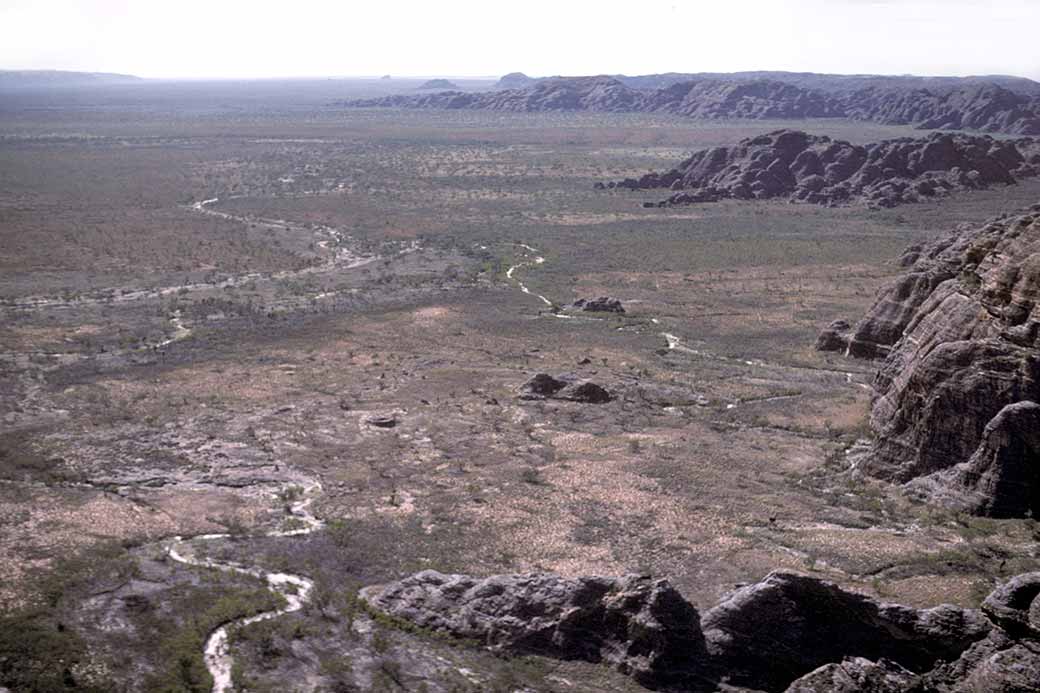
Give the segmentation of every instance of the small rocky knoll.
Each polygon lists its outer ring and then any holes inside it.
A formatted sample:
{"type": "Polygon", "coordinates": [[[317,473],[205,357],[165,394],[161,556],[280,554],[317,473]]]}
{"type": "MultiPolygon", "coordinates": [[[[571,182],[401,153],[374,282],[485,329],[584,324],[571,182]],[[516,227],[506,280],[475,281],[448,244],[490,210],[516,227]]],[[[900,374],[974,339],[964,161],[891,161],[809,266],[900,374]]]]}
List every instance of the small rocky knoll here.
{"type": "Polygon", "coordinates": [[[567,578],[545,573],[477,577],[444,574],[428,570],[387,585],[364,588],[360,595],[369,608],[423,629],[473,641],[502,654],[535,654],[562,659],[605,663],[651,689],[676,691],[741,690],[817,692],[830,691],[992,691],[1035,690],[1040,684],[1040,627],[1033,604],[1040,592],[1040,572],[1018,576],[991,593],[981,611],[944,605],[926,610],[878,601],[818,579],[787,572],[773,572],[760,582],[739,589],[702,615],[666,581],[643,576],[567,578]]]}
{"type": "Polygon", "coordinates": [[[416,89],[423,90],[457,90],[460,88],[455,83],[449,80],[441,78],[427,80],[416,89]]]}
{"type": "Polygon", "coordinates": [[[1024,138],[1017,140],[997,140],[987,136],[935,133],[927,137],[887,140],[862,146],[794,130],[785,129],[743,140],[734,146],[700,150],[668,172],[645,174],[642,178],[595,184],[597,189],[670,189],[674,193],[664,201],[643,205],[660,207],[734,199],[760,199],[783,198],[793,201],[827,205],[857,203],[875,207],[890,207],[998,184],[1012,184],[1018,179],[1040,174],[1040,141],[1024,138]]]}
{"type": "Polygon", "coordinates": [[[902,260],[907,272],[881,291],[873,307],[854,327],[841,320],[824,330],[816,347],[862,357],[886,357],[875,379],[871,424],[877,440],[856,467],[872,476],[907,484],[912,493],[955,509],[993,517],[1019,517],[1040,511],[1040,304],[1040,204],[1023,214],[997,218],[980,227],[963,229],[930,244],[911,248],[902,260]]]}

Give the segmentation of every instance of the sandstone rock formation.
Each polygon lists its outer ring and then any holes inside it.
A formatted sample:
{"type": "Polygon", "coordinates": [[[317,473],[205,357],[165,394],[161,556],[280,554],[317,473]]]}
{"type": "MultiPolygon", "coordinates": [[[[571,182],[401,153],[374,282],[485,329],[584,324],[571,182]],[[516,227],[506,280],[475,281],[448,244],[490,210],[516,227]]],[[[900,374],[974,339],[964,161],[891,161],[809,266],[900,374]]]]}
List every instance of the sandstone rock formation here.
{"type": "Polygon", "coordinates": [[[847,117],[889,124],[912,124],[923,129],[960,129],[1023,135],[1040,135],[1040,98],[1022,95],[995,84],[977,84],[949,90],[934,89],[869,88],[853,92],[843,98],[843,109],[847,117]]]}
{"type": "Polygon", "coordinates": [[[703,615],[701,623],[712,662],[726,672],[728,683],[753,688],[780,690],[802,675],[828,663],[839,663],[845,656],[892,659],[907,669],[921,673],[932,668],[938,661],[956,659],[968,646],[984,637],[992,627],[980,612],[948,606],[925,610],[878,602],[819,579],[776,571],[762,581],[740,589],[703,615]]]}
{"type": "Polygon", "coordinates": [[[361,595],[371,607],[421,627],[480,642],[495,651],[540,654],[556,658],[603,662],[649,686],[680,685],[693,678],[704,659],[704,641],[699,627],[697,610],[665,581],[636,575],[619,578],[589,577],[569,579],[550,574],[506,575],[480,579],[462,575],[445,575],[429,569],[388,586],[362,589],[361,595]]]}
{"type": "Polygon", "coordinates": [[[343,102],[350,107],[438,108],[534,112],[557,111],[616,111],[666,113],[703,119],[730,118],[756,119],[841,117],[893,124],[913,125],[925,129],[968,129],[1005,134],[1040,135],[1040,92],[1032,81],[995,78],[989,81],[937,81],[891,78],[844,78],[819,74],[815,80],[805,75],[774,73],[749,73],[741,75],[691,75],[673,74],[638,76],[553,77],[534,80],[521,73],[511,73],[498,81],[499,90],[475,95],[454,91],[418,96],[399,95],[343,102]]]}
{"type": "Polygon", "coordinates": [[[1024,214],[995,219],[981,227],[960,230],[927,246],[912,248],[904,258],[906,273],[882,291],[868,314],[853,329],[827,328],[817,345],[865,357],[887,356],[876,377],[871,424],[877,439],[858,469],[877,477],[909,485],[913,493],[957,509],[995,517],[1022,516],[1040,510],[1040,431],[1040,246],[1040,208],[1039,204],[1024,214]]]}
{"type": "Polygon", "coordinates": [[[1036,617],[1040,572],[1018,576],[992,593],[980,611],[945,605],[925,610],[883,603],[816,578],[776,571],[760,582],[740,589],[699,618],[697,610],[666,582],[644,576],[569,578],[543,573],[478,578],[425,571],[390,584],[365,588],[360,594],[368,607],[428,630],[478,642],[496,652],[530,654],[605,663],[651,688],[674,691],[729,690],[787,691],[791,693],[855,692],[904,693],[931,691],[1023,691],[1040,688],[1040,625],[1036,617]]]}
{"type": "Polygon", "coordinates": [[[950,194],[960,190],[984,188],[996,184],[1013,184],[1016,179],[1040,174],[1040,141],[1027,138],[1012,141],[980,136],[934,134],[928,137],[887,140],[862,146],[794,130],[780,130],[744,140],[732,147],[722,147],[700,150],[671,171],[647,174],[640,178],[595,185],[599,188],[653,189],[664,188],[676,191],[664,201],[643,206],[666,206],[716,201],[723,198],[750,199],[786,198],[795,201],[831,205],[856,202],[876,207],[887,207],[950,194]]]}

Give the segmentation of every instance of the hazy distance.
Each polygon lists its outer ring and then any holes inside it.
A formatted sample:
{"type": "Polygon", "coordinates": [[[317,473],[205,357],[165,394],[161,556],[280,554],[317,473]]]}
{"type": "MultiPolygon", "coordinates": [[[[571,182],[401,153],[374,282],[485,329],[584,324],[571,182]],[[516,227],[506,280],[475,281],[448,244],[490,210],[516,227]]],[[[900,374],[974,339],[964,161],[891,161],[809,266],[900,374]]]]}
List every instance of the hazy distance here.
{"type": "Polygon", "coordinates": [[[300,0],[289,3],[183,0],[176,3],[142,3],[129,0],[6,0],[0,7],[0,69],[53,69],[120,72],[152,78],[263,78],[305,76],[421,75],[494,76],[517,70],[531,75],[765,70],[932,75],[1012,74],[1040,80],[1040,51],[1036,50],[1035,29],[1040,23],[1040,3],[1035,0],[717,0],[572,1],[531,0],[521,4],[490,3],[482,0],[343,2],[300,0]]]}

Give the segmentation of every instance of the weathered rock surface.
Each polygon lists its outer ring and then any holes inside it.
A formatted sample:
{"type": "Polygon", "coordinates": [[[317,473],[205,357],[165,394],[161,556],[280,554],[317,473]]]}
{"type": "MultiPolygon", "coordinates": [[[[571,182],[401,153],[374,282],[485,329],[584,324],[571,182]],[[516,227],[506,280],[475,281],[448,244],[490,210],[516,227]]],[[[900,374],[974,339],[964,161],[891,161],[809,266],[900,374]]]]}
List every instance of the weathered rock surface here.
{"type": "Polygon", "coordinates": [[[912,248],[905,257],[908,272],[881,291],[875,305],[846,337],[828,327],[819,343],[831,349],[847,349],[852,356],[888,356],[876,377],[871,424],[877,440],[858,468],[870,475],[909,485],[914,493],[954,508],[995,517],[1023,516],[1040,508],[1040,479],[1037,470],[1040,457],[1040,301],[1040,208],[1039,204],[1024,214],[996,219],[980,227],[963,229],[924,247],[912,248]]]}
{"type": "Polygon", "coordinates": [[[728,683],[767,690],[783,690],[793,680],[828,663],[840,663],[844,657],[887,658],[914,672],[928,671],[940,660],[955,660],[966,648],[986,635],[992,626],[980,612],[945,606],[924,610],[883,603],[842,589],[831,583],[791,573],[774,572],[758,583],[737,590],[729,598],[703,615],[702,627],[712,661],[728,673],[728,683]]]}
{"type": "Polygon", "coordinates": [[[673,691],[730,690],[786,691],[790,693],[923,693],[927,691],[1034,691],[1040,686],[1040,624],[1036,602],[1040,589],[1040,573],[1023,574],[992,592],[981,611],[945,605],[926,610],[879,602],[815,578],[784,572],[774,572],[760,582],[738,590],[703,616],[665,581],[642,576],[569,578],[543,573],[478,578],[425,571],[388,585],[365,588],[360,594],[369,607],[425,629],[475,641],[496,652],[537,654],[556,658],[606,663],[649,687],[673,691]]]}
{"type": "Polygon", "coordinates": [[[908,690],[919,679],[916,675],[896,663],[886,660],[875,662],[859,657],[845,659],[839,663],[827,664],[800,678],[794,682],[786,689],[786,693],[901,693],[908,690]]]}
{"type": "Polygon", "coordinates": [[[897,78],[835,81],[836,76],[819,75],[816,81],[806,79],[806,75],[760,73],[740,75],[693,75],[671,74],[636,77],[616,76],[530,78],[520,73],[511,73],[498,82],[499,91],[474,94],[452,91],[420,96],[394,95],[371,99],[348,101],[343,105],[355,107],[436,108],[534,112],[563,111],[604,111],[661,112],[703,119],[728,118],[758,119],[839,117],[916,126],[925,129],[968,129],[1007,134],[1040,135],[1040,96],[1028,86],[1036,84],[1029,81],[957,81],[943,82],[901,81],[897,78]]]}
{"type": "Polygon", "coordinates": [[[625,313],[625,310],[620,300],[612,297],[599,297],[591,299],[579,299],[570,306],[574,309],[589,312],[596,312],[625,313]]]}
{"type": "Polygon", "coordinates": [[[667,206],[717,201],[724,198],[745,199],[783,198],[795,201],[829,205],[859,203],[874,207],[888,207],[948,195],[954,192],[1010,184],[1040,172],[1040,142],[1032,139],[998,140],[989,137],[937,133],[927,137],[887,140],[862,146],[794,130],[779,130],[760,136],[746,139],[734,146],[700,150],[671,171],[647,174],[640,178],[597,184],[597,188],[655,189],[664,188],[674,191],[668,199],[643,206],[667,206]]]}
{"type": "Polygon", "coordinates": [[[533,653],[557,658],[604,662],[648,686],[680,685],[693,679],[704,660],[704,642],[698,623],[698,611],[665,581],[636,575],[619,578],[589,577],[570,579],[550,574],[503,575],[482,579],[461,575],[447,575],[428,570],[383,587],[365,588],[361,594],[371,607],[431,630],[475,640],[498,652],[533,653]]]}
{"type": "Polygon", "coordinates": [[[600,404],[611,401],[613,397],[610,392],[596,383],[567,375],[556,377],[543,373],[534,376],[520,387],[520,398],[528,400],[550,399],[558,399],[576,402],[600,404]]]}

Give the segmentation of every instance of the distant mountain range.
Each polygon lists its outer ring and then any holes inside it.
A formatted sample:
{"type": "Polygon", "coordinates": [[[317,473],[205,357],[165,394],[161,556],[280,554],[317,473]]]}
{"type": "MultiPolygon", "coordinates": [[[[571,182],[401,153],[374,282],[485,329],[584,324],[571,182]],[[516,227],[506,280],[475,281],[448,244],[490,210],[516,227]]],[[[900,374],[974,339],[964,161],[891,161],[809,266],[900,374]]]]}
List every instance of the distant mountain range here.
{"type": "Polygon", "coordinates": [[[65,71],[55,70],[0,70],[0,88],[28,88],[66,86],[100,85],[130,83],[143,81],[142,78],[131,75],[112,73],[65,71]]]}
{"type": "MultiPolygon", "coordinates": [[[[777,81],[804,88],[834,93],[847,93],[869,88],[881,88],[885,89],[906,88],[945,90],[978,85],[996,85],[1024,95],[1040,95],[1040,82],[1018,76],[996,75],[954,77],[902,75],[849,75],[801,72],[769,71],[746,71],[729,73],[664,73],[632,76],[622,75],[607,75],[629,87],[637,89],[663,89],[679,83],[706,80],[718,80],[732,82],[767,81],[777,81]]],[[[562,76],[533,78],[519,71],[501,77],[495,86],[500,89],[524,88],[540,81],[566,79],[562,76]]]]}
{"type": "Polygon", "coordinates": [[[518,72],[503,77],[500,83],[517,86],[490,92],[449,91],[422,95],[392,95],[373,99],[346,101],[342,105],[360,107],[431,108],[529,112],[584,111],[667,113],[696,118],[794,119],[839,117],[890,124],[910,125],[925,129],[964,129],[1016,135],[1040,135],[1040,84],[1023,78],[1010,77],[980,78],[938,78],[851,76],[784,73],[751,73],[686,79],[689,75],[657,75],[617,78],[609,76],[532,79],[518,72]],[[760,74],[792,75],[803,83],[749,77],[760,74]]]}

